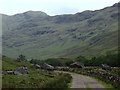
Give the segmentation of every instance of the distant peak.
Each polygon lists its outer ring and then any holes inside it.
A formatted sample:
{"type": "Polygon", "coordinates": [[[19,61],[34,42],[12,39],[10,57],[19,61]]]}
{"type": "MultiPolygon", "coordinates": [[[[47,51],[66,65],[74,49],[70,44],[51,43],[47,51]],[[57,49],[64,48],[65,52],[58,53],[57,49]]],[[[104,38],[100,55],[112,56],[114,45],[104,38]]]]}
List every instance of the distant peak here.
{"type": "Polygon", "coordinates": [[[38,17],[41,18],[49,16],[45,13],[41,11],[30,11],[32,10],[22,13],[16,14],[14,16],[19,17],[26,18],[24,19],[29,19],[38,17]]]}
{"type": "Polygon", "coordinates": [[[39,11],[34,11],[30,10],[30,11],[25,12],[22,14],[34,15],[47,16],[48,16],[45,12],[39,11]]]}
{"type": "Polygon", "coordinates": [[[48,15],[44,12],[40,11],[34,11],[30,10],[23,13],[29,13],[27,14],[34,13],[44,14],[48,15]]]}
{"type": "Polygon", "coordinates": [[[120,7],[120,2],[116,3],[112,6],[115,7],[120,7]]]}

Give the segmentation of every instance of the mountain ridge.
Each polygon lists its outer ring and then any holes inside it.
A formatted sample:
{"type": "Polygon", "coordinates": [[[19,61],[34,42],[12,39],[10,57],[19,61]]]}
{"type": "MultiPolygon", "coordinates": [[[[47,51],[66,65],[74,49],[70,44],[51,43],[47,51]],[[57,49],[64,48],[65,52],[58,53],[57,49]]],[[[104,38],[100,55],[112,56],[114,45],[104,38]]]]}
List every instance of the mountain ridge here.
{"type": "Polygon", "coordinates": [[[16,58],[20,53],[24,54],[29,58],[40,58],[45,59],[43,58],[62,57],[74,57],[80,55],[94,55],[99,54],[106,51],[110,49],[117,49],[117,42],[116,40],[118,36],[117,37],[118,10],[117,11],[119,4],[114,4],[113,6],[104,8],[99,10],[91,11],[88,10],[81,13],[62,15],[50,16],[43,12],[43,16],[42,14],[40,18],[38,14],[30,14],[34,12],[35,11],[25,12],[26,13],[24,14],[29,13],[31,17],[19,17],[19,18],[15,16],[7,17],[3,17],[3,54],[8,55],[6,56],[14,57],[16,58]]]}
{"type": "MultiPolygon", "coordinates": [[[[36,10],[38,11],[30,10],[29,10],[21,13],[17,13],[12,15],[4,14],[0,13],[0,15],[1,15],[14,16],[20,14],[26,13],[29,12],[27,13],[31,12],[36,13],[34,12],[39,12],[49,15],[47,16],[51,16],[46,13],[47,12],[40,11],[36,10]]],[[[85,10],[81,12],[76,12],[75,14],[84,12],[89,11],[97,11],[105,9],[111,7],[119,7],[119,3],[120,2],[116,3],[110,6],[108,6],[104,8],[96,10],[85,10]]],[[[75,15],[73,14],[58,14],[61,15],[75,15]]],[[[59,16],[57,15],[52,15],[55,16],[59,16]]]]}

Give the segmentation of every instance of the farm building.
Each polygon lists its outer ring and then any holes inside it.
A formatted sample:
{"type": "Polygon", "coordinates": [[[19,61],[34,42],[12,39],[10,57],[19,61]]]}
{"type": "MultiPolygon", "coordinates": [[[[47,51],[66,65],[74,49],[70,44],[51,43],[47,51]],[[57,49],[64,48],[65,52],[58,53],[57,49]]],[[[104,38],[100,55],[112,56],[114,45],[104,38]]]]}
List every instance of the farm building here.
{"type": "Polygon", "coordinates": [[[111,67],[109,65],[105,64],[101,64],[102,69],[109,70],[111,70],[111,67]]]}
{"type": "Polygon", "coordinates": [[[43,68],[47,70],[54,70],[55,68],[53,66],[46,63],[44,63],[43,68]]]}
{"type": "Polygon", "coordinates": [[[32,67],[38,69],[40,69],[42,67],[38,64],[31,64],[32,67]]]}
{"type": "Polygon", "coordinates": [[[77,61],[71,64],[70,65],[71,68],[83,68],[84,66],[84,64],[80,62],[77,61]]]}

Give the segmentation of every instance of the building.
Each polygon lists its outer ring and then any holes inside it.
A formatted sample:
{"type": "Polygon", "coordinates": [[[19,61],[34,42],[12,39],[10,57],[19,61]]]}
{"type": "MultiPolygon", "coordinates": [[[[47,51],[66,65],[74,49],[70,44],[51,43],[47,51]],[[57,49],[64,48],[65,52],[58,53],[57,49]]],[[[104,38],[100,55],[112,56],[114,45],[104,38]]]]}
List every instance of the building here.
{"type": "Polygon", "coordinates": [[[80,62],[77,61],[71,64],[70,65],[71,68],[83,68],[84,66],[84,64],[80,62]]]}
{"type": "Polygon", "coordinates": [[[44,65],[44,69],[50,70],[54,70],[55,68],[53,66],[46,63],[44,63],[43,67],[44,65]]]}
{"type": "Polygon", "coordinates": [[[111,70],[111,67],[109,65],[105,64],[101,64],[102,69],[107,70],[111,70]]]}

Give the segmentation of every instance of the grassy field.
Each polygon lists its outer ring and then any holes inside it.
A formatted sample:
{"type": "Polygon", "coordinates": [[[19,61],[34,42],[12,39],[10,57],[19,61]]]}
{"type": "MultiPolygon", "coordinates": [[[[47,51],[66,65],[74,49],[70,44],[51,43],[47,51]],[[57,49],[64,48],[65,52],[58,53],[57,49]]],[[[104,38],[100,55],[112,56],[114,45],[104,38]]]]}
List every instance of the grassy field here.
{"type": "Polygon", "coordinates": [[[71,80],[71,76],[68,74],[57,74],[55,73],[49,74],[43,70],[37,70],[31,67],[30,63],[26,62],[18,62],[9,58],[5,57],[4,57],[2,61],[3,65],[2,69],[3,71],[8,70],[12,70],[20,66],[24,65],[28,67],[28,75],[26,76],[21,76],[10,74],[3,74],[2,81],[2,87],[5,88],[68,88],[68,82],[69,84],[71,80]]]}

